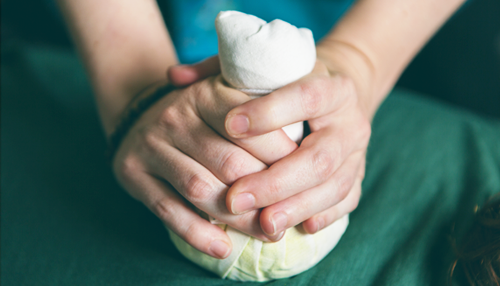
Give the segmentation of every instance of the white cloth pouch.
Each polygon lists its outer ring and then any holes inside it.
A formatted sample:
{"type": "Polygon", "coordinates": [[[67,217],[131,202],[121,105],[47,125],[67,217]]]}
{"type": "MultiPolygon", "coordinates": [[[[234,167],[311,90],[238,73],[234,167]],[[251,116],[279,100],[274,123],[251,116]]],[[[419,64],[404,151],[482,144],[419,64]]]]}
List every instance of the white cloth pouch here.
{"type": "MultiPolygon", "coordinates": [[[[219,42],[219,53],[222,75],[229,85],[246,93],[253,98],[263,96],[310,73],[315,65],[316,57],[314,39],[310,30],[296,27],[281,20],[275,20],[269,23],[254,16],[235,11],[225,11],[219,13],[215,21],[219,42]]],[[[221,260],[213,258],[193,248],[173,232],[169,231],[172,241],[180,252],[193,262],[223,278],[245,281],[265,281],[293,276],[313,267],[335,247],[348,226],[348,214],[316,234],[307,234],[299,227],[293,227],[287,230],[284,236],[280,241],[273,243],[263,242],[240,232],[227,225],[219,225],[229,236],[233,245],[233,250],[228,258],[221,260]]],[[[282,128],[292,140],[300,144],[303,134],[303,121],[282,128]]]]}

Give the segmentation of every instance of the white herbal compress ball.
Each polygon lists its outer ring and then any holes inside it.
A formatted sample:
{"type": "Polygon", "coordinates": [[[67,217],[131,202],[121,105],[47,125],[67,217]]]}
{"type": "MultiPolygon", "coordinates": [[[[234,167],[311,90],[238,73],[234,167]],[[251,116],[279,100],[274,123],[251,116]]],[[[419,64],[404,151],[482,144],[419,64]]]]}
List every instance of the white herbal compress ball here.
{"type": "MultiPolygon", "coordinates": [[[[219,55],[223,77],[230,85],[246,93],[253,98],[267,94],[310,73],[315,65],[316,57],[314,40],[311,31],[303,28],[299,29],[281,20],[275,20],[268,23],[254,16],[234,11],[219,12],[215,22],[219,40],[219,55]]],[[[348,216],[346,215],[331,225],[313,235],[304,233],[297,227],[289,228],[280,242],[270,243],[263,242],[240,232],[226,225],[221,225],[231,239],[234,247],[229,257],[223,260],[213,258],[195,249],[170,230],[170,235],[175,245],[182,254],[195,263],[217,274],[223,278],[246,281],[265,281],[293,276],[313,267],[333,249],[347,228],[348,216]]],[[[299,122],[282,128],[289,137],[298,143],[303,137],[303,123],[299,122]]]]}
{"type": "Polygon", "coordinates": [[[220,12],[215,22],[219,41],[219,53],[222,75],[229,84],[238,89],[261,90],[268,93],[300,78],[311,72],[315,64],[316,56],[314,39],[310,30],[304,28],[298,29],[294,26],[281,20],[275,20],[269,23],[254,16],[234,11],[220,12]]]}

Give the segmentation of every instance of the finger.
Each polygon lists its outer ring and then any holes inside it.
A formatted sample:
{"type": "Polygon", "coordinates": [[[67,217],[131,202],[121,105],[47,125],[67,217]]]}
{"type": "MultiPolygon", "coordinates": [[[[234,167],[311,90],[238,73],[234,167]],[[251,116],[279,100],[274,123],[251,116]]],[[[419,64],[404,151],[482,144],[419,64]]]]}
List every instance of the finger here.
{"type": "Polygon", "coordinates": [[[231,253],[232,245],[231,240],[223,230],[203,219],[189,207],[181,197],[169,186],[163,182],[147,174],[143,173],[134,183],[128,185],[132,195],[141,201],[170,229],[189,244],[200,251],[206,254],[219,259],[224,259],[231,253]]]}
{"type": "Polygon", "coordinates": [[[227,207],[233,214],[241,214],[247,211],[268,206],[283,200],[305,190],[310,189],[323,183],[336,171],[349,154],[361,147],[354,143],[355,138],[351,136],[345,136],[344,132],[350,132],[339,128],[324,128],[306,137],[298,150],[272,165],[269,169],[242,178],[233,184],[227,194],[227,207]]]}
{"type": "Polygon", "coordinates": [[[362,182],[362,178],[357,178],[348,196],[342,201],[336,205],[322,212],[321,212],[306,220],[302,223],[304,230],[309,233],[313,234],[321,230],[330,225],[345,215],[350,213],[356,209],[358,205],[362,190],[361,186],[362,182]]]}
{"type": "Polygon", "coordinates": [[[246,94],[228,87],[222,82],[222,76],[217,76],[211,83],[212,90],[204,94],[201,88],[193,89],[193,92],[202,93],[198,95],[198,101],[195,103],[200,117],[212,128],[219,134],[247,151],[255,157],[268,165],[270,165],[291,153],[298,147],[296,143],[291,140],[282,129],[265,134],[249,138],[239,139],[233,138],[227,134],[224,126],[224,122],[227,112],[236,106],[251,100],[246,94]]]}
{"type": "Polygon", "coordinates": [[[350,79],[340,76],[334,76],[332,77],[327,74],[313,71],[311,74],[297,81],[275,91],[270,94],[245,103],[231,110],[227,115],[225,121],[225,127],[227,132],[231,137],[238,138],[243,138],[267,133],[294,123],[316,118],[333,112],[341,107],[346,99],[355,92],[354,86],[350,79]]]}
{"type": "Polygon", "coordinates": [[[260,161],[241,148],[226,140],[216,133],[200,119],[196,119],[191,122],[192,126],[186,126],[190,131],[183,134],[179,134],[173,142],[176,147],[212,172],[220,181],[227,185],[231,185],[238,179],[247,175],[261,171],[268,167],[260,161]]]}
{"type": "Polygon", "coordinates": [[[162,141],[155,143],[151,143],[147,152],[154,154],[156,159],[149,167],[148,172],[169,182],[176,191],[197,208],[211,216],[247,234],[264,241],[270,240],[261,230],[258,219],[259,211],[249,212],[242,216],[236,216],[228,212],[225,206],[225,199],[228,187],[215,177],[211,172],[194,160],[175,148],[162,141]]]}
{"type": "Polygon", "coordinates": [[[317,214],[329,209],[345,199],[350,193],[357,181],[357,175],[362,157],[362,152],[357,152],[349,157],[342,165],[325,183],[300,193],[263,209],[260,216],[260,223],[263,230],[266,234],[273,235],[298,224],[317,214]]]}
{"type": "Polygon", "coordinates": [[[173,85],[178,86],[184,86],[189,85],[197,81],[220,73],[220,65],[218,56],[214,56],[192,65],[179,65],[170,67],[167,71],[168,78],[173,85]]]}

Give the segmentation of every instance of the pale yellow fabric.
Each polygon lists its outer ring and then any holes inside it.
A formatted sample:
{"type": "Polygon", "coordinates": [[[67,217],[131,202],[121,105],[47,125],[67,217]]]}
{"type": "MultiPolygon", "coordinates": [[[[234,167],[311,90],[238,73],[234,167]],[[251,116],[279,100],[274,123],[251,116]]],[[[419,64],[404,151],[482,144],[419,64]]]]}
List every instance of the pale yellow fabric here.
{"type": "Polygon", "coordinates": [[[336,245],[347,228],[348,222],[347,215],[331,225],[313,235],[304,233],[299,226],[288,229],[284,237],[276,243],[269,243],[258,240],[226,226],[226,230],[233,243],[233,250],[230,256],[223,260],[213,258],[193,248],[170,230],[171,238],[178,250],[191,261],[223,278],[244,281],[265,281],[293,276],[311,268],[324,258],[336,245]]]}

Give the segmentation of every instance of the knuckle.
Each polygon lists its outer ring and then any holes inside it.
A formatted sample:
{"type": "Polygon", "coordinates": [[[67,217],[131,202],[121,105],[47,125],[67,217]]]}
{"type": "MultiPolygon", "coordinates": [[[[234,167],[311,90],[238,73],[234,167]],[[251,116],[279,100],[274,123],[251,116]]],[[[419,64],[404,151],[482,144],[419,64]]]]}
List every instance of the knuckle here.
{"type": "Polygon", "coordinates": [[[170,129],[174,128],[180,124],[178,123],[182,120],[182,115],[179,109],[174,105],[170,105],[163,110],[160,115],[159,122],[160,120],[160,125],[170,129]]]}
{"type": "Polygon", "coordinates": [[[185,88],[185,92],[188,94],[192,95],[196,97],[202,94],[203,89],[201,87],[203,81],[200,81],[188,86],[188,87],[185,88]]]}
{"type": "Polygon", "coordinates": [[[192,95],[196,100],[202,104],[206,104],[211,101],[210,97],[213,93],[211,83],[214,81],[211,79],[205,79],[207,80],[202,80],[193,84],[186,88],[187,93],[192,95]]]}
{"type": "Polygon", "coordinates": [[[342,177],[337,180],[337,197],[338,201],[344,200],[348,195],[352,187],[352,178],[348,176],[344,176],[346,177],[342,177]]]}
{"type": "Polygon", "coordinates": [[[333,173],[334,167],[334,160],[332,154],[331,154],[324,150],[320,150],[315,153],[312,157],[312,166],[315,171],[318,178],[322,178],[326,179],[327,178],[333,173]]]}
{"type": "Polygon", "coordinates": [[[168,225],[175,214],[175,205],[174,201],[170,199],[165,198],[160,200],[159,200],[152,205],[151,209],[154,214],[161,220],[168,225]]]}
{"type": "Polygon", "coordinates": [[[201,250],[206,252],[208,250],[208,246],[205,247],[200,245],[198,237],[196,234],[198,229],[200,229],[200,224],[196,221],[191,221],[182,231],[182,236],[185,241],[189,244],[201,250]]]}
{"type": "Polygon", "coordinates": [[[227,183],[230,184],[247,174],[247,161],[238,151],[233,151],[224,156],[222,160],[221,169],[221,175],[223,176],[222,180],[227,183]]]}
{"type": "Polygon", "coordinates": [[[142,144],[145,149],[153,153],[156,151],[161,141],[161,139],[158,134],[149,130],[144,130],[142,136],[143,140],[143,144],[142,144]]]}
{"type": "Polygon", "coordinates": [[[327,94],[331,87],[331,84],[328,78],[321,76],[309,81],[305,81],[299,85],[301,90],[300,97],[300,103],[302,107],[303,111],[306,116],[313,116],[319,113],[321,109],[325,94],[327,94]]]}
{"type": "Polygon", "coordinates": [[[347,94],[351,94],[355,93],[356,90],[354,82],[352,79],[352,78],[342,75],[341,75],[337,77],[338,83],[338,87],[343,93],[347,94]]]}
{"type": "Polygon", "coordinates": [[[211,240],[206,238],[207,235],[205,231],[203,231],[204,227],[198,220],[194,220],[190,221],[187,221],[182,224],[176,222],[172,222],[176,224],[172,228],[176,230],[175,232],[187,243],[198,250],[206,253],[208,252],[211,240]]]}
{"type": "Polygon", "coordinates": [[[194,204],[203,203],[209,200],[213,196],[215,187],[205,178],[199,174],[194,174],[187,183],[185,187],[185,193],[186,197],[190,202],[194,204]]]}
{"type": "Polygon", "coordinates": [[[371,136],[371,124],[369,120],[367,118],[363,117],[364,118],[360,121],[358,129],[362,140],[367,141],[368,141],[371,136]]]}
{"type": "Polygon", "coordinates": [[[140,131],[140,139],[138,143],[137,149],[139,153],[143,155],[147,158],[158,158],[159,155],[164,153],[163,147],[166,141],[162,133],[157,131],[159,130],[155,128],[145,128],[140,131]]]}
{"type": "Polygon", "coordinates": [[[360,198],[360,193],[357,193],[355,197],[350,201],[348,202],[347,209],[346,208],[347,213],[351,213],[353,211],[358,207],[360,198]]]}
{"type": "Polygon", "coordinates": [[[336,100],[342,102],[346,101],[351,103],[353,104],[357,104],[358,102],[358,97],[354,95],[356,95],[357,94],[355,85],[353,80],[349,77],[343,75],[339,75],[334,78],[335,86],[335,88],[336,100]]]}
{"type": "Polygon", "coordinates": [[[267,196],[269,198],[273,201],[280,197],[280,194],[283,188],[283,185],[281,181],[276,178],[272,178],[269,183],[268,185],[267,196]]]}
{"type": "Polygon", "coordinates": [[[141,166],[140,161],[135,156],[131,155],[127,155],[126,157],[120,160],[115,161],[114,166],[115,173],[117,177],[118,180],[123,182],[127,182],[131,180],[140,172],[142,167],[141,166]]]}
{"type": "Polygon", "coordinates": [[[278,105],[262,105],[259,109],[258,113],[263,119],[264,117],[266,122],[268,126],[268,127],[276,129],[277,128],[282,126],[282,122],[280,113],[280,109],[278,105]]]}

